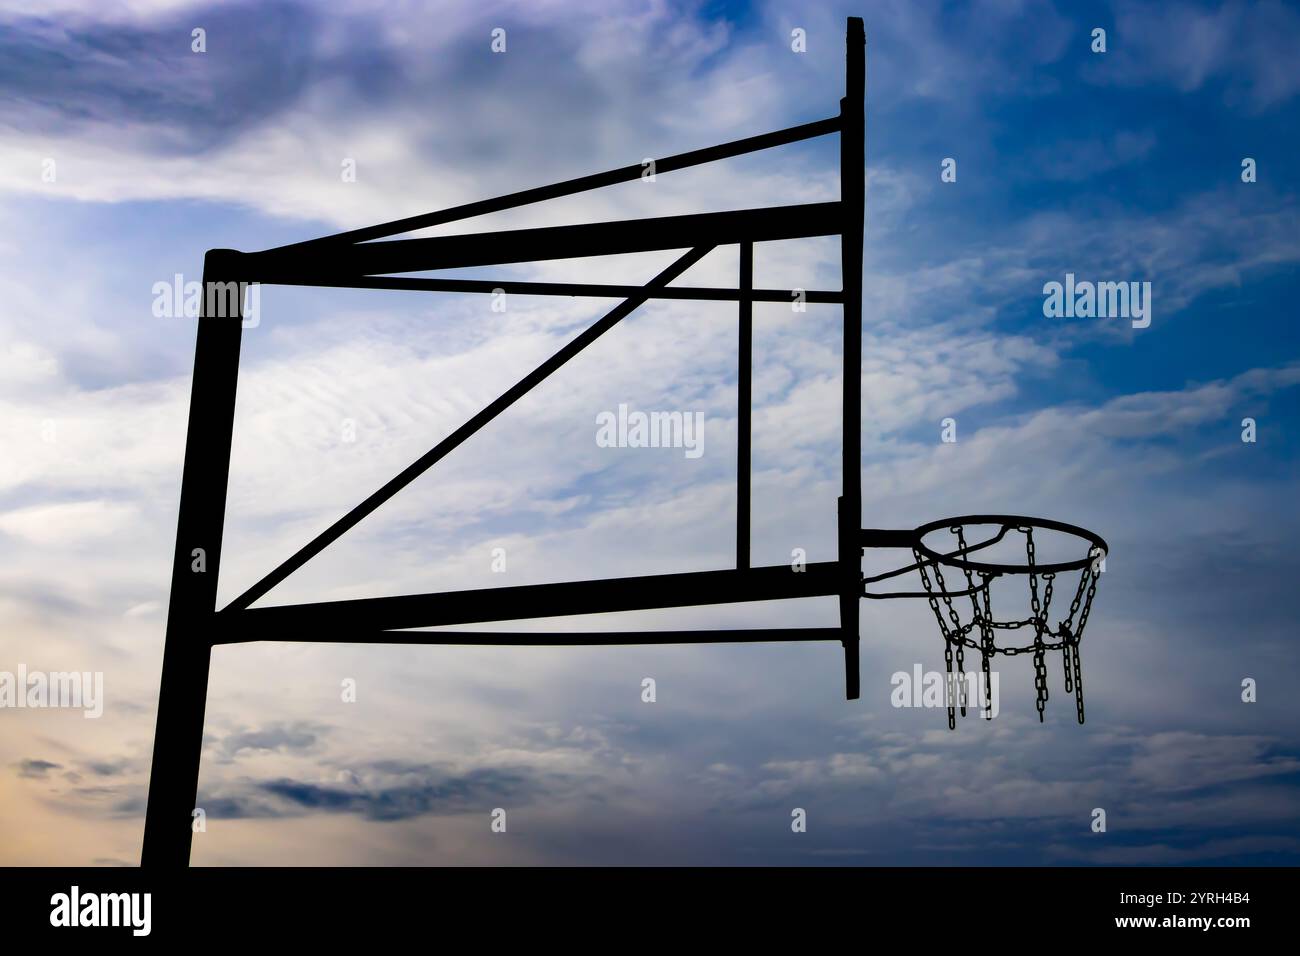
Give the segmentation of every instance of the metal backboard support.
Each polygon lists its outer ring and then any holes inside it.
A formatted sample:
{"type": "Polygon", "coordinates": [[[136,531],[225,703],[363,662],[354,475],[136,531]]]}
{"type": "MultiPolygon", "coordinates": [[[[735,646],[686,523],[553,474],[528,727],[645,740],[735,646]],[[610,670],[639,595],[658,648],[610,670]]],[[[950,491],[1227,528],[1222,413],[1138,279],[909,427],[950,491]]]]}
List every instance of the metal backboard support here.
{"type": "Polygon", "coordinates": [[[838,132],[840,136],[840,201],[670,217],[376,242],[391,236],[640,178],[642,164],[257,253],[211,249],[204,260],[204,310],[199,320],[178,525],[142,858],[145,866],[180,867],[189,862],[211,653],[215,645],[261,641],[524,646],[806,641],[838,641],[844,648],[847,698],[859,697],[859,599],[863,596],[860,465],[862,243],[863,239],[865,35],[861,19],[848,19],[845,93],[838,116],[655,161],[657,175],[838,132]],[[251,605],[642,304],[664,298],[737,302],[739,323],[736,567],[720,570],[255,608],[251,605]],[[240,290],[248,283],[379,289],[622,297],[624,301],[221,610],[216,607],[241,341],[240,290]],[[831,235],[841,237],[842,290],[805,292],[805,301],[843,305],[843,483],[838,505],[838,560],[808,564],[801,574],[786,566],[750,566],[750,459],[752,303],[792,301],[792,290],[753,288],[753,243],[831,235]],[[407,630],[481,622],[835,595],[839,598],[839,627],[577,633],[499,633],[407,630]],[[643,286],[414,278],[401,273],[670,249],[689,250],[643,286]],[[670,284],[713,248],[737,244],[741,263],[736,288],[678,288],[670,284]]]}

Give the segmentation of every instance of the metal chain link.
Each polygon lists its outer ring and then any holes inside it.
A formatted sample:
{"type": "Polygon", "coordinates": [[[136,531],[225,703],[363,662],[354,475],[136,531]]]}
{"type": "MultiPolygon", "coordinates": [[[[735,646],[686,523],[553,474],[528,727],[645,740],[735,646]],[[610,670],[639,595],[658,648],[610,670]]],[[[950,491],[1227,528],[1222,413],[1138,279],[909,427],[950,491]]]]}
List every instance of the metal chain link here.
{"type": "MultiPolygon", "coordinates": [[[[949,689],[951,685],[954,635],[950,634],[933,591],[923,558],[919,551],[914,548],[914,553],[924,588],[928,596],[928,602],[936,618],[945,641],[945,661],[949,682],[949,689]]],[[[949,729],[955,729],[955,716],[951,698],[948,702],[948,721],[949,729]]],[[[959,631],[954,637],[960,641],[960,620],[953,612],[952,617],[954,625],[959,631]]],[[[935,570],[940,588],[944,589],[937,564],[935,570]]],[[[949,605],[949,609],[951,614],[951,603],[945,596],[945,600],[949,605]]]]}
{"type": "Polygon", "coordinates": [[[1040,723],[1044,721],[1045,706],[1047,698],[1047,686],[1044,653],[1043,631],[1045,626],[1043,609],[1040,605],[1035,557],[1036,553],[1032,526],[1024,526],[1017,529],[1026,536],[1026,555],[1029,575],[1031,598],[1032,619],[1035,629],[1033,663],[1035,676],[1036,706],[1040,723]]]}
{"type": "Polygon", "coordinates": [[[993,629],[987,622],[992,621],[992,615],[988,583],[990,579],[985,578],[982,592],[984,607],[984,613],[981,623],[981,668],[984,681],[985,713],[986,720],[991,720],[993,715],[990,663],[991,658],[998,652],[993,639],[993,629]]]}

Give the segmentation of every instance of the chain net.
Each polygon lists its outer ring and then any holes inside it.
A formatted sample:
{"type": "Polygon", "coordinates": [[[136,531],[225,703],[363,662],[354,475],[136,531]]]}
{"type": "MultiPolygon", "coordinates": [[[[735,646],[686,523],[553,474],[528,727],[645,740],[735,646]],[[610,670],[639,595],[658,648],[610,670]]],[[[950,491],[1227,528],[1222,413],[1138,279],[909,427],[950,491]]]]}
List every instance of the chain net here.
{"type": "MultiPolygon", "coordinates": [[[[992,610],[989,585],[998,574],[949,565],[949,572],[964,574],[967,594],[950,595],[943,573],[942,563],[913,548],[925,592],[944,638],[947,679],[948,727],[954,730],[957,711],[965,718],[969,702],[966,650],[979,653],[984,699],[981,707],[987,720],[993,717],[991,662],[996,655],[1032,654],[1038,716],[1042,723],[1048,695],[1047,653],[1061,651],[1065,693],[1074,695],[1078,724],[1085,719],[1079,647],[1098,582],[1102,555],[1094,548],[1080,576],[1068,613],[1052,626],[1049,618],[1058,575],[1036,571],[1033,526],[1007,526],[1025,536],[1026,560],[1022,574],[1029,578],[1031,614],[1019,619],[996,619],[992,610]],[[1011,632],[1028,628],[1033,640],[1023,644],[1011,643],[998,632],[1011,632]],[[970,618],[963,624],[964,603],[970,601],[970,618]]],[[[957,542],[956,556],[968,551],[962,524],[949,527],[957,542]]]]}

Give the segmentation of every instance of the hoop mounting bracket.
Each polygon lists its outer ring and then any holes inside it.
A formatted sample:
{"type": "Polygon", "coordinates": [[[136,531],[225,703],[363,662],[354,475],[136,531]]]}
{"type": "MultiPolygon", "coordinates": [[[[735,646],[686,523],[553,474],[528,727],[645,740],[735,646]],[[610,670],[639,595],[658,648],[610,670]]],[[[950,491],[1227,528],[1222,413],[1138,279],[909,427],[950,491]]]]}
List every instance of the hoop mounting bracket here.
{"type": "Polygon", "coordinates": [[[916,544],[918,537],[915,529],[859,529],[859,544],[861,548],[911,548],[916,544]]]}

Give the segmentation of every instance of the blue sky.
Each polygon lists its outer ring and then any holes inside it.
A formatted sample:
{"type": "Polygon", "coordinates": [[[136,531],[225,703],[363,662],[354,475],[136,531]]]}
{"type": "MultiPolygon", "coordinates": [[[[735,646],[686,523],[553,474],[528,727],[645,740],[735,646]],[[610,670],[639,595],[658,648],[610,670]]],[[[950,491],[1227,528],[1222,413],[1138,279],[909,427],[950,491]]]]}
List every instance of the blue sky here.
{"type": "MultiPolygon", "coordinates": [[[[1004,664],[1000,717],[947,729],[943,711],[890,706],[891,674],[942,667],[942,644],[925,605],[863,603],[863,699],[844,702],[838,647],[792,646],[520,650],[248,645],[215,653],[200,798],[210,822],[194,846],[195,863],[478,863],[1293,864],[1300,860],[1300,742],[1294,658],[1300,351],[1294,320],[1300,240],[1296,174],[1299,12],[1284,3],[699,4],[666,2],[225,4],[52,0],[40,15],[0,0],[0,473],[0,668],[104,671],[107,702],[98,721],[65,711],[0,711],[0,854],[6,863],[129,863],[138,860],[193,353],[193,320],[153,315],[154,283],[198,279],[205,249],[271,247],[834,115],[843,91],[843,18],[863,15],[868,37],[862,525],[907,527],[950,514],[1011,510],[1094,527],[1112,546],[1083,651],[1088,724],[1055,696],[1040,727],[1028,667],[1004,664]],[[1070,272],[1085,280],[1152,282],[1153,323],[1043,316],[1043,285],[1070,272]],[[492,808],[508,808],[508,833],[489,832],[492,808]],[[808,833],[790,833],[792,807],[808,810],[808,833]],[[1258,703],[1240,701],[1244,677],[1259,681],[1258,703]],[[1107,809],[1107,833],[1089,830],[1095,807],[1107,809]],[[1241,182],[1242,158],[1257,161],[1257,182],[1241,182]],[[340,681],[357,681],[357,702],[340,701],[340,681]],[[641,702],[643,678],[656,679],[658,701],[641,702]],[[507,30],[507,52],[490,52],[495,27],[507,30]],[[1245,417],[1257,420],[1258,441],[1240,441],[1245,417]],[[195,27],[207,30],[207,52],[190,51],[195,27]],[[791,51],[792,29],[806,30],[807,53],[791,51]],[[939,441],[950,416],[959,441],[939,441]]],[[[734,537],[735,315],[726,305],[658,302],[642,310],[263,600],[276,603],[727,567],[734,537]],[[598,447],[594,416],[618,406],[703,413],[706,453],[598,447]]],[[[610,307],[610,302],[513,297],[502,314],[476,296],[266,288],[259,325],[245,333],[220,597],[230,600],[610,307]]],[[[832,558],[839,468],[839,310],[755,308],[754,561],[832,558]]],[[[835,137],[433,230],[436,234],[837,199],[836,142],[835,137]]],[[[593,617],[590,628],[834,625],[833,601],[593,617]]],[[[755,280],[769,287],[837,288],[837,244],[809,240],[759,246],[755,280]]],[[[676,257],[669,253],[482,270],[488,276],[642,283],[676,257]]],[[[736,252],[723,248],[692,269],[682,284],[730,285],[736,252]]]]}

